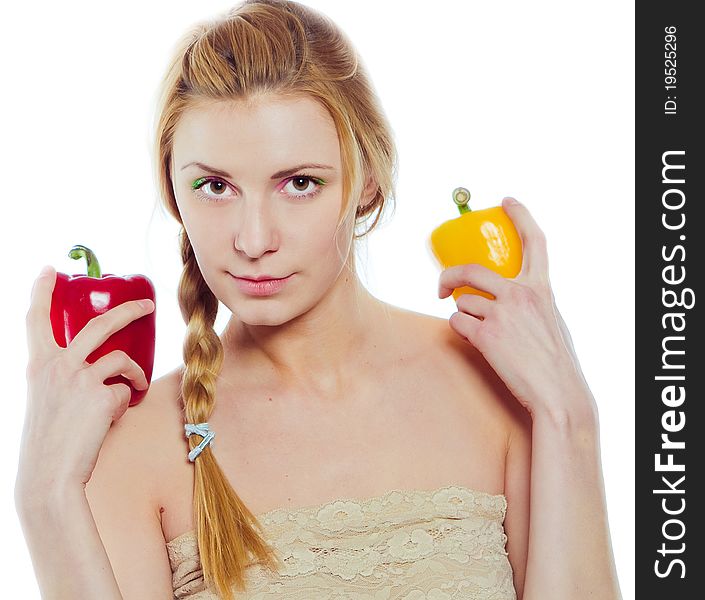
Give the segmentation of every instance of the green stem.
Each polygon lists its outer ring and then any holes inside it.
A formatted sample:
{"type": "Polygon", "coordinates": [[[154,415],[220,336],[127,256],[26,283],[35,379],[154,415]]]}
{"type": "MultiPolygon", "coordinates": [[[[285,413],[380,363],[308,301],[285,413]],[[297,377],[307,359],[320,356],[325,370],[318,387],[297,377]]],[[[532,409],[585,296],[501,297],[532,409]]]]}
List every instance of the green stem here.
{"type": "Polygon", "coordinates": [[[78,260],[85,257],[87,264],[87,274],[89,277],[100,278],[102,277],[101,268],[94,253],[87,247],[80,245],[76,245],[69,251],[68,256],[73,259],[78,260]]]}
{"type": "Polygon", "coordinates": [[[471,211],[468,205],[471,195],[467,189],[463,187],[458,187],[453,190],[452,196],[460,214],[463,214],[471,211]]]}

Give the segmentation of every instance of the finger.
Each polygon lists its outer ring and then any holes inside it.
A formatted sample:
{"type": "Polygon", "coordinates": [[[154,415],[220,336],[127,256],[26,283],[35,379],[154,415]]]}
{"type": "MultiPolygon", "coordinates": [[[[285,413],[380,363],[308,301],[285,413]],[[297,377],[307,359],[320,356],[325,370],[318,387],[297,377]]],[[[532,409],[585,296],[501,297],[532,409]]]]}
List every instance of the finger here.
{"type": "Polygon", "coordinates": [[[26,315],[26,321],[28,352],[30,358],[39,356],[48,350],[53,350],[59,348],[54,337],[52,329],[50,315],[52,295],[55,287],[57,273],[51,265],[47,265],[42,270],[34,283],[31,293],[30,307],[26,315]]]}
{"type": "Polygon", "coordinates": [[[474,341],[476,339],[478,330],[482,325],[482,321],[474,317],[463,312],[454,312],[449,319],[449,323],[453,329],[464,339],[475,346],[474,341]]]}
{"type": "Polygon", "coordinates": [[[505,197],[502,202],[502,207],[513,222],[522,241],[522,251],[523,259],[521,273],[525,273],[529,277],[545,282],[548,278],[548,262],[545,235],[538,225],[526,206],[510,197],[505,197]]]}
{"type": "Polygon", "coordinates": [[[465,293],[460,295],[456,301],[456,305],[459,311],[468,314],[477,318],[483,319],[487,316],[494,305],[492,300],[476,294],[465,293]]]}
{"type": "Polygon", "coordinates": [[[131,322],[148,314],[154,310],[154,303],[150,301],[150,307],[144,307],[140,305],[140,300],[131,300],[112,308],[107,312],[93,318],[83,327],[70,343],[67,350],[73,362],[78,366],[82,365],[88,355],[103,344],[112,334],[121,329],[131,322]]]}
{"type": "Polygon", "coordinates": [[[112,415],[112,421],[114,422],[120,419],[128,409],[132,393],[131,388],[127,385],[122,383],[119,383],[107,386],[111,391],[116,402],[116,405],[112,415]]]}
{"type": "Polygon", "coordinates": [[[451,294],[455,289],[468,285],[477,289],[488,292],[497,298],[508,285],[508,280],[494,271],[482,265],[475,263],[467,263],[467,264],[451,266],[442,271],[439,278],[439,287],[438,294],[440,298],[444,298],[451,294]]]}
{"type": "Polygon", "coordinates": [[[112,376],[122,375],[132,382],[135,389],[143,390],[148,388],[148,383],[142,368],[122,350],[115,350],[101,357],[93,363],[88,369],[101,383],[112,376]]]}

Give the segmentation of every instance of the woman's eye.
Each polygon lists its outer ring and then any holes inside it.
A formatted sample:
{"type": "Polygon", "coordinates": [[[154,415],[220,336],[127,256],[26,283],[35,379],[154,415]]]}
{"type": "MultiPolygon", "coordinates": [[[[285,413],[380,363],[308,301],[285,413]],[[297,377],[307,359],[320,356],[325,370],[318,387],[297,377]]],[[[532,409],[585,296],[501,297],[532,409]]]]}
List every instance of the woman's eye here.
{"type": "Polygon", "coordinates": [[[289,178],[284,188],[290,185],[292,186],[291,191],[295,193],[290,194],[295,197],[308,197],[317,193],[319,189],[324,183],[322,180],[314,177],[303,175],[300,175],[289,178]],[[302,193],[296,193],[297,192],[304,192],[302,193]]]}
{"type": "Polygon", "coordinates": [[[219,179],[205,177],[197,180],[192,184],[192,189],[197,190],[200,196],[205,197],[206,200],[210,200],[219,201],[217,197],[230,197],[222,193],[227,189],[228,185],[219,179]],[[200,190],[206,190],[212,193],[204,193],[200,190]]]}

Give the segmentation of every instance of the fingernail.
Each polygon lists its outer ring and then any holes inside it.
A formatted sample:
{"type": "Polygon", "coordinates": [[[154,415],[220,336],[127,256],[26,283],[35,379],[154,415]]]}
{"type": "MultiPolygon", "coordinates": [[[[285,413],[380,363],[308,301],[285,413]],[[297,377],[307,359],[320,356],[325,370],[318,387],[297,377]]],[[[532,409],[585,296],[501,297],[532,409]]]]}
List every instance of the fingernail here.
{"type": "Polygon", "coordinates": [[[50,273],[53,269],[54,268],[50,265],[45,265],[41,270],[39,274],[39,278],[50,273]]]}
{"type": "Polygon", "coordinates": [[[515,199],[516,198],[511,197],[505,197],[504,199],[508,205],[516,205],[520,203],[515,199]]]}
{"type": "Polygon", "coordinates": [[[139,300],[138,302],[139,306],[145,309],[150,309],[150,310],[154,307],[154,303],[151,300],[148,299],[144,300],[139,300]]]}

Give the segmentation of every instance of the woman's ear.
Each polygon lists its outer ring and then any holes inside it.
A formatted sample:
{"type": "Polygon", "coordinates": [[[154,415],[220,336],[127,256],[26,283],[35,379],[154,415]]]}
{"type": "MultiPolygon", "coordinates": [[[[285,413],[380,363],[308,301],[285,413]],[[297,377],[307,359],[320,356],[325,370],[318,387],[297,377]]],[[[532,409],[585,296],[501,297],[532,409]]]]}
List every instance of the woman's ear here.
{"type": "Polygon", "coordinates": [[[360,212],[369,204],[373,201],[377,193],[379,186],[373,176],[369,175],[366,180],[365,186],[361,195],[361,196],[357,211],[360,212]]]}

